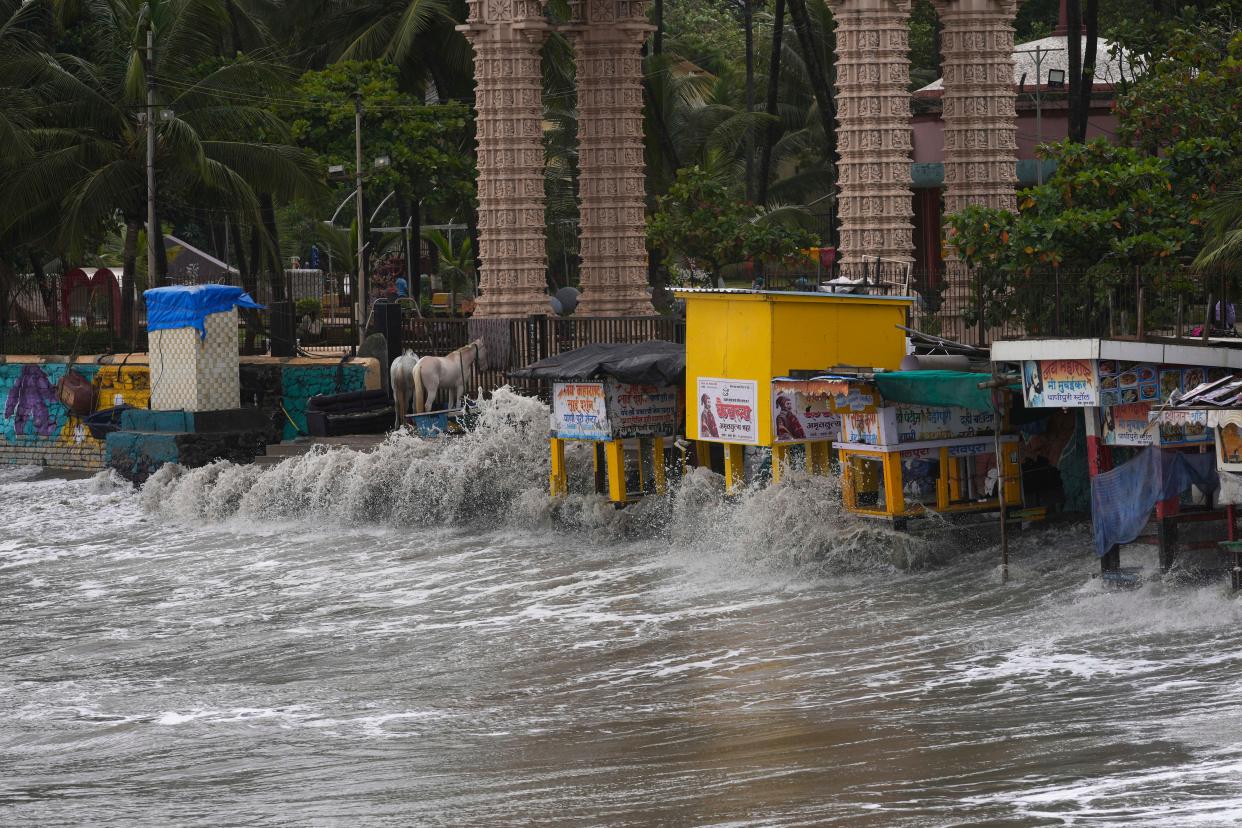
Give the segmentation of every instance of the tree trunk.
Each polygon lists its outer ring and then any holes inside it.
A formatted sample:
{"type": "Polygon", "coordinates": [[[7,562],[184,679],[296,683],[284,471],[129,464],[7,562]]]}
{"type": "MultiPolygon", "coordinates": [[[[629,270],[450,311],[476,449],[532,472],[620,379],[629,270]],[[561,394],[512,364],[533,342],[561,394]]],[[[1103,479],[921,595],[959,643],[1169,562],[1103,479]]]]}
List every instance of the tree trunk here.
{"type": "Polygon", "coordinates": [[[417,303],[421,298],[421,274],[422,270],[421,251],[422,246],[421,239],[422,222],[421,205],[416,201],[411,204],[410,216],[409,249],[408,254],[410,256],[408,270],[410,282],[409,287],[410,296],[417,303]]]}
{"type": "MultiPolygon", "coordinates": [[[[57,293],[57,286],[49,279],[41,256],[31,251],[29,258],[31,269],[44,306],[48,321],[54,328],[60,324],[59,303],[57,293]]],[[[119,309],[110,307],[110,314],[115,315],[119,309]]],[[[110,316],[110,323],[113,323],[114,316],[110,316]]]]}
{"type": "Polygon", "coordinates": [[[1085,52],[1082,59],[1080,78],[1077,94],[1071,102],[1069,115],[1072,140],[1083,144],[1086,140],[1091,98],[1094,82],[1094,75],[1097,52],[1098,24],[1098,0],[1086,0],[1085,12],[1082,23],[1086,39],[1085,52]]]}
{"type": "Polygon", "coordinates": [[[154,234],[149,239],[154,245],[156,274],[148,274],[148,286],[165,286],[171,283],[168,278],[168,260],[166,247],[162,229],[162,223],[158,212],[156,212],[155,229],[148,228],[148,233],[154,234]]]}
{"type": "MultiPolygon", "coordinates": [[[[746,111],[748,115],[754,111],[754,66],[753,9],[751,0],[742,0],[744,28],[745,58],[745,97],[746,111]]],[[[754,178],[753,139],[749,138],[744,142],[745,162],[745,197],[748,202],[752,202],[754,197],[753,186],[754,178]]]]}
{"type": "Polygon", "coordinates": [[[663,49],[664,13],[664,0],[655,0],[654,7],[654,23],[655,29],[653,39],[653,54],[658,55],[662,53],[663,49]]]}
{"type": "Polygon", "coordinates": [[[126,228],[123,246],[121,331],[123,340],[128,343],[132,351],[136,340],[137,321],[136,314],[137,261],[136,263],[138,236],[143,223],[142,219],[126,216],[126,228]]]}
{"type": "MultiPolygon", "coordinates": [[[[774,18],[771,45],[766,106],[766,113],[774,118],[777,114],[780,74],[780,68],[785,10],[785,0],[775,0],[774,18]]],[[[766,204],[771,173],[772,150],[781,129],[780,123],[772,122],[767,125],[762,148],[758,179],[758,202],[761,206],[766,204]]]]}
{"type": "Polygon", "coordinates": [[[286,297],[284,270],[273,200],[270,193],[259,193],[261,217],[263,225],[265,258],[268,264],[267,270],[273,301],[284,301],[286,297]]]}
{"type": "Polygon", "coordinates": [[[1067,138],[1071,141],[1081,141],[1077,136],[1075,112],[1082,80],[1082,25],[1080,0],[1066,0],[1067,26],[1068,72],[1068,107],[1067,138]]]}
{"type": "Polygon", "coordinates": [[[834,168],[837,159],[834,122],[835,118],[835,108],[829,82],[822,65],[804,0],[788,0],[789,11],[807,67],[825,135],[829,157],[834,168]]]}
{"type": "MultiPolygon", "coordinates": [[[[254,272],[250,265],[253,258],[248,259],[245,252],[245,246],[239,221],[227,221],[226,230],[229,236],[229,242],[236,253],[238,275],[243,289],[254,298],[256,293],[257,283],[254,272]]],[[[259,328],[259,320],[255,309],[243,309],[242,314],[245,324],[245,348],[248,353],[253,352],[255,339],[259,328]]]]}

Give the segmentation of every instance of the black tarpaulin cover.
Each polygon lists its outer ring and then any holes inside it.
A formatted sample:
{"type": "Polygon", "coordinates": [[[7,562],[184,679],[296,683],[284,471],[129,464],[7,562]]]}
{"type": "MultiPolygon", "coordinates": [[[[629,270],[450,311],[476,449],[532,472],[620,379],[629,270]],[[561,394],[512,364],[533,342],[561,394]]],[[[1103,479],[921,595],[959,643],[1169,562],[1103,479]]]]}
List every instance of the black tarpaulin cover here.
{"type": "Polygon", "coordinates": [[[684,382],[685,366],[685,345],[661,341],[629,344],[615,344],[597,343],[543,359],[526,367],[510,372],[513,377],[552,380],[586,380],[608,377],[627,383],[650,385],[674,385],[684,382]]]}

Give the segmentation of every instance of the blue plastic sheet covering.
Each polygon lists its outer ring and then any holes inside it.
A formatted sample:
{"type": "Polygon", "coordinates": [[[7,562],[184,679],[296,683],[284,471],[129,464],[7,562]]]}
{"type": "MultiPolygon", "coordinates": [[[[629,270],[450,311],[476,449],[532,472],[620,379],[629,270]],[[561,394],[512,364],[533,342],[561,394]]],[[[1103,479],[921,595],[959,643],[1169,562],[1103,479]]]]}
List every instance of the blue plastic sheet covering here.
{"type": "Polygon", "coordinates": [[[1159,501],[1181,495],[1194,484],[1206,491],[1214,491],[1218,486],[1214,454],[1188,454],[1169,449],[1148,446],[1125,464],[1097,476],[1091,483],[1092,515],[1096,555],[1103,556],[1115,545],[1130,542],[1137,538],[1149,519],[1152,510],[1159,501]]]}
{"type": "Polygon", "coordinates": [[[201,337],[205,337],[205,317],[210,314],[228,311],[234,307],[264,308],[240,287],[220,284],[200,285],[153,288],[144,292],[147,309],[148,331],[192,327],[198,330],[201,337]]]}

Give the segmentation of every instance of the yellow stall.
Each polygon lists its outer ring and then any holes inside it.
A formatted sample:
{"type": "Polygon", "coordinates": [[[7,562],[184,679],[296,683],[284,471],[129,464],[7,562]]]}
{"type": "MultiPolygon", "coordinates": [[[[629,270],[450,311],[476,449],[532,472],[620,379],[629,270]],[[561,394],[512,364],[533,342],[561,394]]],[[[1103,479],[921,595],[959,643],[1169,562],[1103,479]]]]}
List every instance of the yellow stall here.
{"type": "MultiPolygon", "coordinates": [[[[800,370],[817,371],[843,366],[897,370],[906,352],[904,331],[911,297],[726,289],[678,289],[674,294],[686,303],[686,436],[696,441],[701,463],[706,459],[707,442],[724,445],[726,486],[731,490],[742,481],[744,446],[774,446],[775,401],[771,389],[772,380],[800,370]]],[[[812,468],[827,469],[827,442],[806,440],[812,468]]]]}

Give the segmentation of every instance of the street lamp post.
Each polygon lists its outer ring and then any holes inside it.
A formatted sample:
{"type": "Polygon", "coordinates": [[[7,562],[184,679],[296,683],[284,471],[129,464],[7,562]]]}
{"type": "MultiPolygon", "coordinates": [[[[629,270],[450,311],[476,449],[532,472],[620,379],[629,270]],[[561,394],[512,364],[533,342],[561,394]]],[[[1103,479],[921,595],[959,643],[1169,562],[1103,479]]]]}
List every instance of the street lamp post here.
{"type": "Polygon", "coordinates": [[[364,343],[366,334],[366,313],[368,309],[366,271],[364,260],[365,237],[363,193],[362,142],[361,134],[362,124],[362,94],[357,90],[354,94],[355,112],[355,163],[357,242],[357,275],[358,279],[357,308],[358,342],[360,346],[364,343]]]}
{"type": "MultiPolygon", "coordinates": [[[[1061,49],[1046,49],[1038,44],[1033,51],[1020,53],[1034,55],[1035,71],[1035,83],[1033,95],[1036,115],[1036,145],[1042,144],[1042,109],[1043,61],[1045,56],[1051,53],[1065,51],[1061,49]]],[[[1048,82],[1049,86],[1064,84],[1064,70],[1051,69],[1049,73],[1048,82]],[[1054,81],[1053,75],[1060,72],[1061,78],[1059,82],[1054,81]]],[[[1036,156],[1037,184],[1043,185],[1043,165],[1041,160],[1036,156]]]]}

